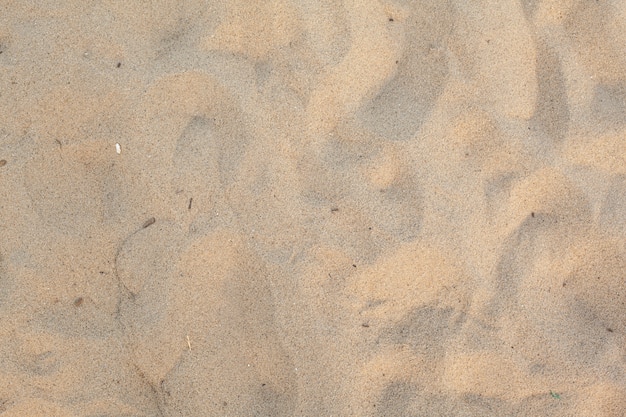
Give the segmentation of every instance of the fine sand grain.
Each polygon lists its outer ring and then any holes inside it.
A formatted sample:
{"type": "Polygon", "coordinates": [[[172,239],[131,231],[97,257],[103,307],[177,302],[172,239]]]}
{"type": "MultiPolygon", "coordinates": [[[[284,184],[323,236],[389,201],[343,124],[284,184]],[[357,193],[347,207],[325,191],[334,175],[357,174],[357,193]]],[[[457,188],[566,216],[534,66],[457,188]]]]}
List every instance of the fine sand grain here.
{"type": "Polygon", "coordinates": [[[299,416],[303,417],[534,416],[624,417],[626,409],[626,2],[615,0],[417,0],[29,1],[3,0],[0,11],[0,417],[299,416]]]}

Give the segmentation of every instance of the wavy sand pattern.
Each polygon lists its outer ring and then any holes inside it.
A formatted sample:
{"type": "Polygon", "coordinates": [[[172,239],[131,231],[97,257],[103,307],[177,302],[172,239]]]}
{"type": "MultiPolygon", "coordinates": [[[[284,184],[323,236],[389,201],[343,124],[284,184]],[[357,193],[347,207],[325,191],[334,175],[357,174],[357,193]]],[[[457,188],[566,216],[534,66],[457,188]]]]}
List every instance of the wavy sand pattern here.
{"type": "Polygon", "coordinates": [[[0,7],[0,338],[0,416],[112,416],[547,416],[622,417],[626,409],[626,80],[626,3],[619,1],[463,0],[293,0],[204,2],[165,0],[156,2],[8,2],[0,7]]]}

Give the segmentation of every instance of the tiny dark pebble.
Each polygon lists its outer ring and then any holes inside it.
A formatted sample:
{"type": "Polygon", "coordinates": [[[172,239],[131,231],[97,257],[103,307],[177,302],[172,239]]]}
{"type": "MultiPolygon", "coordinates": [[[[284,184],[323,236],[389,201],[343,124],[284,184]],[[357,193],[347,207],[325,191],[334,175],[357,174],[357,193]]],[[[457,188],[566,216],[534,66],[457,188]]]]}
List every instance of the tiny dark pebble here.
{"type": "Polygon", "coordinates": [[[339,208],[335,207],[333,207],[332,209],[331,207],[331,212],[335,212],[339,211],[339,208]]]}
{"type": "Polygon", "coordinates": [[[121,62],[118,62],[117,64],[117,68],[120,68],[121,66],[121,62]]]}
{"type": "Polygon", "coordinates": [[[352,264],[352,265],[355,269],[357,266],[356,264],[352,264]]]}
{"type": "Polygon", "coordinates": [[[609,328],[607,328],[607,331],[613,333],[613,329],[609,328]]]}
{"type": "Polygon", "coordinates": [[[82,305],[84,300],[83,299],[82,297],[79,297],[75,299],[73,303],[75,307],[78,307],[82,305]]]}
{"type": "Polygon", "coordinates": [[[362,327],[367,328],[371,327],[368,325],[370,324],[365,323],[364,324],[363,322],[362,327]]]}
{"type": "Polygon", "coordinates": [[[4,160],[0,160],[0,167],[5,166],[7,163],[7,161],[3,159],[4,160]]]}
{"type": "Polygon", "coordinates": [[[155,223],[156,219],[153,217],[145,221],[142,227],[145,228],[149,227],[150,226],[155,223]]]}
{"type": "Polygon", "coordinates": [[[535,217],[535,213],[533,212],[531,212],[531,216],[534,218],[535,217]]]}
{"type": "Polygon", "coordinates": [[[393,22],[395,20],[393,18],[389,18],[389,22],[393,22]]]}

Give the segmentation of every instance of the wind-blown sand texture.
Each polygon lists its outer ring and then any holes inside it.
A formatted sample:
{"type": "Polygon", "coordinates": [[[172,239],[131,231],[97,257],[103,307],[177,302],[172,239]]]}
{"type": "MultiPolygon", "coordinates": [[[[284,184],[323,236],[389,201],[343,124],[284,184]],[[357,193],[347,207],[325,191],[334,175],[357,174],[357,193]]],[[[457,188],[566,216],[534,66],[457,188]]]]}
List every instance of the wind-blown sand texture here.
{"type": "Polygon", "coordinates": [[[547,416],[624,417],[626,408],[626,2],[618,0],[431,0],[26,1],[0,1],[0,413],[1,417],[138,416],[456,416],[547,416]]]}

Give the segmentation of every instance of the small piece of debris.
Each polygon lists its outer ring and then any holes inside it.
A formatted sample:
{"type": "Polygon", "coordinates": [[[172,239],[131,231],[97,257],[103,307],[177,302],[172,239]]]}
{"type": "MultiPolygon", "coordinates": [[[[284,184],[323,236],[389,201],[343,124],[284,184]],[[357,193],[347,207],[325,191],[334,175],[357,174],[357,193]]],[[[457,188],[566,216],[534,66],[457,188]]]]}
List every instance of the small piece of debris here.
{"type": "Polygon", "coordinates": [[[117,154],[121,154],[121,145],[118,143],[115,144],[116,152],[117,154]]]}
{"type": "Polygon", "coordinates": [[[75,307],[78,307],[82,305],[84,300],[83,299],[82,297],[79,297],[75,299],[73,303],[75,307]]]}
{"type": "Polygon", "coordinates": [[[188,210],[191,210],[192,206],[192,204],[193,198],[190,198],[189,201],[188,206],[188,210]]]}
{"type": "Polygon", "coordinates": [[[151,218],[145,221],[142,226],[144,228],[146,228],[150,226],[155,223],[156,219],[153,217],[151,217],[151,218]]]}
{"type": "Polygon", "coordinates": [[[551,391],[550,390],[550,395],[555,399],[561,399],[560,395],[558,393],[551,391]]]}
{"type": "Polygon", "coordinates": [[[118,62],[117,64],[117,68],[120,68],[121,66],[121,62],[118,62]]]}
{"type": "Polygon", "coordinates": [[[364,324],[363,322],[362,327],[367,328],[371,327],[368,325],[370,324],[365,323],[364,324]]]}
{"type": "Polygon", "coordinates": [[[7,161],[3,159],[1,160],[0,161],[0,167],[2,167],[6,165],[7,163],[7,161]]]}
{"type": "Polygon", "coordinates": [[[333,207],[332,209],[331,207],[331,212],[335,212],[339,211],[339,208],[335,207],[333,207]]]}

